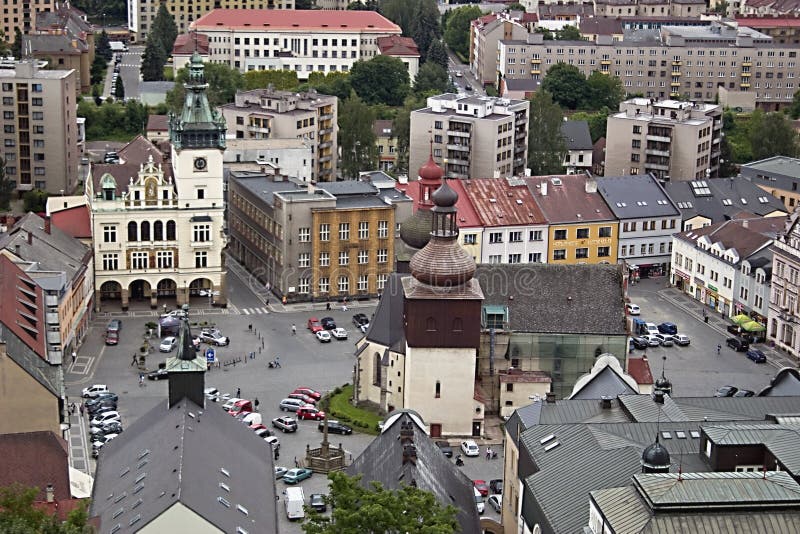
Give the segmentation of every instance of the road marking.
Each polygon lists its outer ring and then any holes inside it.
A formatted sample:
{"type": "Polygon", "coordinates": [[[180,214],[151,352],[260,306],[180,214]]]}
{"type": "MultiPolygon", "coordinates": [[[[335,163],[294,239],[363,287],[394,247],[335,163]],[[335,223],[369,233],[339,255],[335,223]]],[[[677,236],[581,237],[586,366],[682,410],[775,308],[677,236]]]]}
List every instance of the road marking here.
{"type": "Polygon", "coordinates": [[[245,308],[244,308],[240,311],[246,315],[249,315],[250,313],[249,309],[245,308]]]}

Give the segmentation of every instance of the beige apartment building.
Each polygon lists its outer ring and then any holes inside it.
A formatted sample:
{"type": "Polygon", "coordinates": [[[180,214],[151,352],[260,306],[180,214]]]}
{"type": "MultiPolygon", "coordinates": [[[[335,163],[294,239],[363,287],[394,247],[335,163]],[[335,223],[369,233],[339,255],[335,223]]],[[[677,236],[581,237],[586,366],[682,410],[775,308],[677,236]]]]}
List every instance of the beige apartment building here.
{"type": "Polygon", "coordinates": [[[228,128],[228,137],[232,139],[259,140],[284,138],[305,140],[312,147],[312,158],[302,166],[307,169],[301,179],[313,181],[334,181],[336,177],[337,135],[338,130],[337,107],[337,97],[319,94],[314,91],[298,93],[267,88],[240,92],[236,94],[234,103],[223,105],[220,109],[228,128]]]}
{"type": "Polygon", "coordinates": [[[44,70],[34,61],[21,61],[14,63],[13,68],[0,68],[0,103],[2,130],[2,149],[0,153],[5,161],[7,177],[15,182],[17,191],[23,192],[39,188],[53,194],[71,194],[77,186],[79,155],[75,87],[79,83],[75,70],[44,70]]]}
{"type": "Polygon", "coordinates": [[[149,29],[155,19],[160,4],[164,3],[175,21],[179,34],[188,31],[190,23],[217,8],[226,9],[252,10],[257,9],[282,10],[294,10],[294,0],[258,0],[254,1],[242,0],[128,0],[128,27],[133,32],[133,40],[143,43],[146,39],[149,29]]]}
{"type": "Polygon", "coordinates": [[[594,0],[595,16],[619,17],[630,16],[670,17],[698,17],[706,11],[706,0],[594,0]]]}
{"type": "Polygon", "coordinates": [[[0,27],[9,43],[14,41],[17,27],[24,34],[30,33],[35,27],[37,14],[43,12],[55,11],[57,3],[53,0],[3,0],[2,9],[2,24],[0,27]]]}
{"type": "Polygon", "coordinates": [[[598,36],[597,42],[577,41],[544,41],[541,34],[529,34],[526,41],[500,41],[498,48],[498,76],[508,79],[528,79],[541,82],[551,66],[561,62],[576,66],[587,76],[595,71],[611,74],[621,79],[627,93],[642,93],[647,98],[714,102],[722,88],[731,100],[752,99],[756,106],[766,111],[777,110],[789,104],[798,88],[800,69],[797,59],[799,45],[777,43],[769,36],[729,21],[703,26],[664,26],[659,30],[638,30],[627,32],[622,42],[615,42],[608,36],[598,36]]]}
{"type": "Polygon", "coordinates": [[[473,20],[470,26],[470,70],[478,82],[484,85],[497,83],[498,60],[497,53],[499,40],[519,40],[527,38],[528,30],[519,21],[510,19],[508,14],[492,14],[473,20]]]}
{"type": "Polygon", "coordinates": [[[722,122],[722,108],[717,105],[669,100],[659,101],[643,98],[635,98],[621,103],[619,113],[609,116],[607,123],[605,171],[606,176],[647,173],[652,173],[658,178],[668,180],[694,180],[718,176],[722,122]]]}
{"type": "Polygon", "coordinates": [[[468,178],[522,176],[527,165],[529,101],[489,97],[468,96],[447,93],[427,98],[427,107],[412,112],[410,120],[410,144],[409,169],[419,169],[427,160],[432,151],[433,159],[444,169],[446,177],[464,179],[468,178]]]}

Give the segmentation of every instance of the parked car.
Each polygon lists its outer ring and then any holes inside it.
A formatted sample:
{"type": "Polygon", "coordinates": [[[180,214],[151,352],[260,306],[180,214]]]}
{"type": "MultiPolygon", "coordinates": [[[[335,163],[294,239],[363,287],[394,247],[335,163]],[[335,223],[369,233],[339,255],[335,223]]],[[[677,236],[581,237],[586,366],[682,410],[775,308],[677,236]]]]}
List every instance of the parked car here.
{"type": "Polygon", "coordinates": [[[757,363],[766,363],[766,356],[760,349],[750,348],[746,353],[747,358],[757,363]]]}
{"type": "Polygon", "coordinates": [[[500,513],[502,506],[502,495],[496,494],[490,496],[487,500],[488,504],[496,511],[494,512],[500,513]]]}
{"type": "Polygon", "coordinates": [[[209,387],[204,389],[204,394],[207,399],[216,402],[220,399],[220,394],[219,390],[215,387],[209,387]]]}
{"type": "Polygon", "coordinates": [[[202,330],[199,336],[200,340],[213,345],[220,346],[226,346],[229,342],[228,338],[223,335],[219,330],[202,330]]]}
{"type": "Polygon", "coordinates": [[[332,330],[336,328],[338,328],[337,327],[333,318],[331,317],[323,317],[320,321],[321,324],[324,329],[328,330],[332,330]]]}
{"type": "Polygon", "coordinates": [[[121,416],[118,412],[114,411],[110,411],[99,415],[90,420],[90,426],[101,426],[106,423],[113,421],[121,422],[121,416]]]}
{"type": "Polygon", "coordinates": [[[118,402],[118,396],[111,392],[104,392],[92,399],[85,401],[84,406],[87,409],[94,405],[99,404],[103,402],[118,402]]]}
{"type": "Polygon", "coordinates": [[[179,308],[166,313],[161,315],[161,318],[171,317],[175,317],[181,319],[186,318],[188,315],[187,311],[181,308],[179,308]]]}
{"type": "Polygon", "coordinates": [[[97,440],[92,442],[92,455],[94,458],[98,458],[100,450],[104,445],[118,436],[118,434],[107,434],[103,436],[98,436],[97,440]]]}
{"type": "Polygon", "coordinates": [[[348,338],[348,334],[346,330],[343,328],[339,327],[334,329],[330,332],[333,337],[339,340],[345,340],[348,338]]]}
{"type": "MultiPolygon", "coordinates": [[[[352,428],[346,425],[334,420],[330,420],[327,422],[328,426],[328,432],[343,435],[349,435],[353,432],[352,428]]],[[[320,432],[324,432],[325,421],[320,421],[318,424],[318,429],[320,432]]]]}
{"type": "Polygon", "coordinates": [[[155,380],[155,381],[163,379],[167,379],[169,374],[167,369],[158,369],[147,374],[147,379],[150,380],[155,380]]]}
{"type": "Polygon", "coordinates": [[[503,492],[503,479],[494,479],[489,481],[489,486],[491,494],[496,494],[501,495],[503,492]]]}
{"type": "Polygon", "coordinates": [[[82,398],[94,398],[98,397],[101,393],[105,393],[109,392],[107,385],[96,384],[85,388],[82,391],[82,398]]]}
{"type": "Polygon", "coordinates": [[[98,426],[94,426],[90,427],[89,431],[90,435],[95,436],[110,434],[118,434],[122,432],[123,428],[120,422],[114,421],[98,426]]]}
{"type": "Polygon", "coordinates": [[[112,319],[108,324],[106,330],[106,332],[118,332],[121,330],[122,326],[122,321],[118,319],[112,319]]]}
{"type": "Polygon", "coordinates": [[[236,402],[228,411],[229,414],[233,416],[238,416],[240,413],[245,412],[251,413],[254,411],[253,404],[250,400],[243,399],[236,402]]]}
{"type": "Polygon", "coordinates": [[[294,398],[284,398],[279,404],[279,408],[283,411],[289,411],[296,412],[300,407],[308,405],[304,401],[294,398]]]}
{"type": "Polygon", "coordinates": [[[466,440],[462,441],[460,447],[464,454],[469,457],[479,456],[479,448],[474,440],[466,440]]]}
{"type": "Polygon", "coordinates": [[[282,416],[273,419],[272,422],[273,427],[280,429],[283,433],[292,432],[296,432],[298,428],[297,421],[293,418],[286,416],[282,416]]]}
{"type": "Polygon", "coordinates": [[[727,325],[726,330],[731,334],[738,336],[741,332],[741,328],[737,325],[731,324],[732,325],[727,325]]]}
{"type": "Polygon", "coordinates": [[[309,317],[307,324],[307,328],[313,333],[315,333],[321,330],[323,330],[323,326],[320,324],[319,320],[315,317],[311,317],[310,319],[309,317]]]}
{"type": "Polygon", "coordinates": [[[230,397],[227,401],[226,400],[222,407],[224,411],[228,411],[239,401],[244,399],[234,397],[230,397]]]}
{"type": "Polygon", "coordinates": [[[274,433],[269,429],[265,427],[266,428],[261,428],[254,430],[254,432],[258,437],[262,438],[266,438],[274,435],[274,433]]]}
{"type": "Polygon", "coordinates": [[[119,341],[119,331],[110,331],[105,333],[105,344],[111,346],[118,345],[119,341]]]}
{"type": "Polygon", "coordinates": [[[369,319],[365,314],[361,313],[356,313],[358,314],[353,315],[352,320],[353,318],[353,324],[357,327],[359,327],[365,324],[369,324],[369,319]]]}
{"type": "Polygon", "coordinates": [[[465,84],[465,90],[469,92],[473,91],[473,89],[471,85],[469,84],[465,84]]]}
{"type": "Polygon", "coordinates": [[[119,163],[120,161],[119,155],[115,152],[113,151],[109,151],[104,154],[104,163],[108,163],[115,164],[119,163]]]}
{"type": "Polygon", "coordinates": [[[307,420],[315,420],[319,421],[326,418],[325,412],[320,410],[315,407],[309,406],[305,406],[297,409],[296,415],[298,419],[307,420]]]}
{"type": "Polygon", "coordinates": [[[668,322],[664,322],[658,325],[658,331],[663,334],[668,334],[672,335],[677,334],[678,329],[674,323],[668,322]]]}
{"type": "Polygon", "coordinates": [[[690,343],[690,337],[684,334],[678,334],[672,336],[675,343],[680,346],[688,346],[690,343]]]}
{"type": "Polygon", "coordinates": [[[309,506],[318,512],[326,512],[327,508],[325,497],[325,495],[316,493],[310,495],[309,506]]]}
{"type": "Polygon", "coordinates": [[[300,393],[291,393],[287,395],[287,398],[293,399],[297,399],[302,401],[308,406],[316,406],[316,399],[307,395],[300,393]]]}
{"type": "Polygon", "coordinates": [[[739,389],[736,393],[734,393],[733,397],[751,397],[755,396],[755,392],[750,390],[743,389],[739,389]]]}
{"type": "Polygon", "coordinates": [[[322,394],[313,389],[306,387],[296,387],[292,393],[299,393],[304,394],[316,400],[321,400],[322,394]]]}
{"type": "Polygon", "coordinates": [[[670,347],[674,345],[674,340],[672,335],[666,334],[654,334],[653,337],[659,340],[661,346],[670,347]]]}
{"type": "Polygon", "coordinates": [[[627,303],[626,306],[626,310],[629,315],[640,315],[640,308],[638,305],[631,303],[627,303]]]}
{"type": "Polygon", "coordinates": [[[276,479],[281,479],[288,471],[289,470],[285,467],[279,466],[275,466],[274,468],[275,476],[276,479]]]}
{"type": "Polygon", "coordinates": [[[479,479],[472,482],[474,486],[484,497],[488,495],[489,491],[489,487],[485,480],[479,479]]]}
{"type": "Polygon", "coordinates": [[[450,442],[444,441],[436,441],[435,444],[440,450],[447,458],[451,458],[453,456],[453,452],[452,448],[449,443],[450,442]]]}
{"type": "Polygon", "coordinates": [[[330,333],[326,330],[320,330],[316,332],[315,333],[315,334],[318,340],[322,343],[324,343],[331,342],[332,338],[330,333]]]}
{"type": "Polygon", "coordinates": [[[714,397],[730,397],[734,396],[738,389],[737,387],[727,385],[720,388],[715,392],[714,397]]]}
{"type": "Polygon", "coordinates": [[[91,410],[87,410],[90,417],[95,417],[101,414],[108,412],[116,411],[117,407],[115,402],[106,403],[97,405],[95,405],[91,410]]]}
{"type": "Polygon", "coordinates": [[[652,347],[656,347],[660,345],[661,344],[661,340],[656,337],[655,338],[655,334],[647,334],[640,336],[647,341],[649,346],[652,347]]]}
{"type": "Polygon", "coordinates": [[[280,448],[280,443],[277,437],[271,435],[263,438],[266,443],[270,444],[273,450],[274,451],[278,451],[280,448]]]}
{"type": "Polygon", "coordinates": [[[302,481],[311,477],[313,473],[311,469],[305,468],[293,468],[288,471],[283,477],[283,481],[288,484],[296,484],[302,481]]]}
{"type": "Polygon", "coordinates": [[[647,349],[649,346],[649,340],[646,339],[640,336],[631,338],[631,342],[635,348],[640,349],[647,349]]]}
{"type": "Polygon", "coordinates": [[[159,347],[160,352],[164,352],[169,353],[177,347],[178,341],[175,336],[168,336],[163,339],[160,344],[159,347]]]}
{"type": "Polygon", "coordinates": [[[726,341],[726,345],[738,352],[746,352],[749,348],[749,344],[745,341],[738,338],[727,338],[726,341]]]}

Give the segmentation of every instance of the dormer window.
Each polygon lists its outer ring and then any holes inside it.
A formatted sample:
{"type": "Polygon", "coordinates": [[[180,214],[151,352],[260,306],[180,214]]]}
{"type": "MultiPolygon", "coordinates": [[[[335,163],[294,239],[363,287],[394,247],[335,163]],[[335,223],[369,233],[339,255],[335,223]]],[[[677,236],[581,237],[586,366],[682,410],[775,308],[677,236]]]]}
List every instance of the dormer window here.
{"type": "Polygon", "coordinates": [[[110,174],[105,174],[102,178],[100,182],[100,186],[102,191],[102,196],[103,200],[115,200],[116,183],[114,179],[110,174]]]}

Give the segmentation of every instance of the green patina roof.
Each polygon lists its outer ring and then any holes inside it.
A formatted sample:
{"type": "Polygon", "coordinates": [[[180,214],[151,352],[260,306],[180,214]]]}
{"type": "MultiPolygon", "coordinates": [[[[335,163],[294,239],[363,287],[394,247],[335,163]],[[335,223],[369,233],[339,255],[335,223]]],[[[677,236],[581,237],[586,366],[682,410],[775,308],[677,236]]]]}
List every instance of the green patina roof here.
{"type": "Polygon", "coordinates": [[[195,50],[189,65],[189,78],[184,85],[186,91],[184,104],[179,114],[170,114],[169,128],[171,140],[176,149],[189,148],[225,148],[225,122],[219,112],[211,108],[206,93],[208,86],[204,74],[204,65],[201,57],[195,50]]]}

